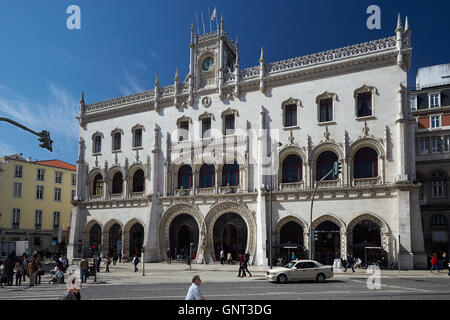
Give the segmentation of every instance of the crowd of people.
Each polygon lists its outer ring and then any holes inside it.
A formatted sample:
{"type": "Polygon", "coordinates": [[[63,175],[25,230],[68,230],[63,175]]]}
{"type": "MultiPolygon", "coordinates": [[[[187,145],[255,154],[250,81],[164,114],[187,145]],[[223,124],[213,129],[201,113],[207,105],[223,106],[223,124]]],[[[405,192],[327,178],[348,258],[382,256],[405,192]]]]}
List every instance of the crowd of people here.
{"type": "Polygon", "coordinates": [[[443,252],[442,252],[438,255],[434,252],[430,260],[431,266],[430,272],[433,273],[433,270],[437,270],[438,272],[439,273],[445,269],[449,270],[447,276],[450,277],[450,262],[449,257],[445,251],[443,252]]]}
{"type": "Polygon", "coordinates": [[[13,286],[14,284],[14,277],[15,279],[15,285],[19,286],[23,284],[21,283],[26,281],[27,276],[29,280],[29,286],[37,285],[41,283],[41,277],[44,272],[38,254],[34,253],[31,259],[25,254],[17,258],[14,250],[6,259],[0,266],[0,285],[13,286]]]}

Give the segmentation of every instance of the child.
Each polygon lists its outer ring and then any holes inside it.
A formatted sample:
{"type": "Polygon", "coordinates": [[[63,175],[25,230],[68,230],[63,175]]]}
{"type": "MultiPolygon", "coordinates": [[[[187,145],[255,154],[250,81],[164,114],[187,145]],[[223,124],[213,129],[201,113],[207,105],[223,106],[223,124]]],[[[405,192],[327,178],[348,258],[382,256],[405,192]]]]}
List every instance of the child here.
{"type": "Polygon", "coordinates": [[[64,283],[64,274],[61,269],[58,268],[56,273],[55,275],[57,279],[57,283],[60,284],[64,283]]]}

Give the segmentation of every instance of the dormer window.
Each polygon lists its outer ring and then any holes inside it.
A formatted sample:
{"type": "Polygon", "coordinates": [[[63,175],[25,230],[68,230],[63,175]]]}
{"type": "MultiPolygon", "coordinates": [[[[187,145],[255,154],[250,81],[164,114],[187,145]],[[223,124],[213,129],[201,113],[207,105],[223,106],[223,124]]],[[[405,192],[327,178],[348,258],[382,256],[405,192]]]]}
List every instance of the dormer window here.
{"type": "Polygon", "coordinates": [[[429,93],[429,107],[431,108],[436,107],[440,107],[440,93],[429,93]]]}

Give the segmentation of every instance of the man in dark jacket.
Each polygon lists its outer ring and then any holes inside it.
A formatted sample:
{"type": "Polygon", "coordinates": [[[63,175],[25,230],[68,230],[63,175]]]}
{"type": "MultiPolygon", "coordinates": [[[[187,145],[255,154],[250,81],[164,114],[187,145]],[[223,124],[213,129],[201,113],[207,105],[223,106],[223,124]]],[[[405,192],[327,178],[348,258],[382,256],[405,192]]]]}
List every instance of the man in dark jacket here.
{"type": "Polygon", "coordinates": [[[7,282],[7,286],[11,286],[13,285],[14,269],[15,265],[14,260],[12,256],[10,256],[6,261],[6,269],[5,267],[7,282]]]}
{"type": "Polygon", "coordinates": [[[353,273],[355,272],[354,265],[354,257],[348,253],[347,256],[347,263],[344,271],[345,273],[350,266],[351,268],[353,273]]]}
{"type": "Polygon", "coordinates": [[[244,268],[244,256],[241,254],[239,254],[239,270],[238,277],[246,277],[246,274],[244,268]],[[241,274],[242,271],[242,276],[241,274]]]}

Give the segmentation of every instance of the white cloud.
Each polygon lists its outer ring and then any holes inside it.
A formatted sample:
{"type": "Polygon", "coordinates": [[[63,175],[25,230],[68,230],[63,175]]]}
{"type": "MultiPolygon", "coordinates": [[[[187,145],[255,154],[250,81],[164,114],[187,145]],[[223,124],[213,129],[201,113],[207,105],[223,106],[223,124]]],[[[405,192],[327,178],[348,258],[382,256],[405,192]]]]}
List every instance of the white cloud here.
{"type": "Polygon", "coordinates": [[[144,63],[138,60],[136,60],[134,64],[136,68],[137,68],[141,71],[146,71],[147,69],[147,68],[144,63]]]}
{"type": "Polygon", "coordinates": [[[11,146],[4,143],[0,142],[0,156],[11,155],[16,154],[15,148],[11,146]]]}
{"type": "Polygon", "coordinates": [[[156,59],[160,58],[159,57],[155,52],[156,51],[150,50],[150,54],[156,59]]]}
{"type": "Polygon", "coordinates": [[[125,67],[124,69],[124,77],[125,83],[120,83],[118,84],[119,90],[120,91],[122,95],[128,95],[133,94],[139,92],[145,91],[145,87],[143,86],[142,85],[138,78],[130,73],[125,67]]]}
{"type": "Polygon", "coordinates": [[[59,88],[51,82],[48,82],[49,95],[48,96],[48,103],[42,104],[28,99],[17,94],[7,87],[0,85],[0,115],[10,118],[26,126],[35,131],[47,130],[53,136],[69,139],[77,139],[78,135],[78,124],[76,118],[78,111],[78,102],[63,89],[59,88]]]}

